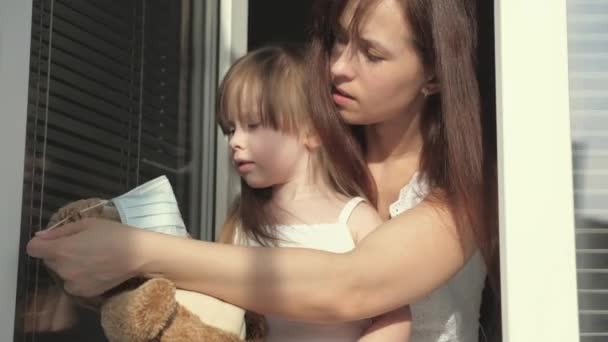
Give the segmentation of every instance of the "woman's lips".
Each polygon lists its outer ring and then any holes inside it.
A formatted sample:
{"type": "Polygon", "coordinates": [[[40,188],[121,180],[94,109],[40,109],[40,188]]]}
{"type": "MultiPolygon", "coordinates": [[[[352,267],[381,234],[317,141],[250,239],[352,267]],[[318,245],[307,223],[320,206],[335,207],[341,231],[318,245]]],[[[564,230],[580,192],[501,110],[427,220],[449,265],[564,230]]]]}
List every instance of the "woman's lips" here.
{"type": "Polygon", "coordinates": [[[340,106],[345,106],[354,101],[354,97],[353,97],[349,94],[348,93],[343,91],[336,87],[332,87],[332,97],[335,103],[340,106]]]}

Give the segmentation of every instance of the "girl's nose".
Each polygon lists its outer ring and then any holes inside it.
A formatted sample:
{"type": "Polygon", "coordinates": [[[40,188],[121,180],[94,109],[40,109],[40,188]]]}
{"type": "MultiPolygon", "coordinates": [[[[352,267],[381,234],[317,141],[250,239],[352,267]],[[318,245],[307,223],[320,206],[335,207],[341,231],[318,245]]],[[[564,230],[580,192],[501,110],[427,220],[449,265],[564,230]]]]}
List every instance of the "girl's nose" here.
{"type": "Polygon", "coordinates": [[[235,129],[231,136],[230,137],[229,141],[229,145],[232,150],[243,149],[245,144],[244,135],[240,129],[235,129]]]}

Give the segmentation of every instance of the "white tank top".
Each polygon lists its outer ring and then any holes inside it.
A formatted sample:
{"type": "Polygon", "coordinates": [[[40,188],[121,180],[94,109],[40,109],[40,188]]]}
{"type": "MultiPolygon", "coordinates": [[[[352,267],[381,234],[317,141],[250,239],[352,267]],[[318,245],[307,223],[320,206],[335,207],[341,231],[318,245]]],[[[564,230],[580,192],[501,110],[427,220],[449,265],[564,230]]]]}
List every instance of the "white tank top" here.
{"type": "MultiPolygon", "coordinates": [[[[485,263],[478,250],[459,272],[446,283],[419,301],[411,305],[412,319],[412,335],[409,342],[478,342],[479,314],[481,302],[481,297],[486,275],[485,263]]],[[[389,207],[390,217],[394,217],[414,207],[422,201],[429,191],[427,183],[416,173],[411,180],[400,192],[398,200],[389,207]]]]}
{"type": "MultiPolygon", "coordinates": [[[[359,197],[350,199],[342,210],[337,221],[333,223],[318,224],[284,225],[277,226],[278,237],[282,240],[278,243],[278,247],[294,247],[309,248],[337,253],[344,253],[353,249],[355,245],[351,232],[347,224],[348,219],[356,206],[364,200],[359,197]]],[[[312,342],[351,342],[356,341],[370,324],[370,320],[364,320],[335,324],[317,324],[283,319],[267,315],[266,317],[269,329],[269,333],[265,341],[270,342],[312,342]]],[[[257,242],[250,239],[243,242],[241,238],[237,243],[252,246],[260,246],[257,242]]]]}

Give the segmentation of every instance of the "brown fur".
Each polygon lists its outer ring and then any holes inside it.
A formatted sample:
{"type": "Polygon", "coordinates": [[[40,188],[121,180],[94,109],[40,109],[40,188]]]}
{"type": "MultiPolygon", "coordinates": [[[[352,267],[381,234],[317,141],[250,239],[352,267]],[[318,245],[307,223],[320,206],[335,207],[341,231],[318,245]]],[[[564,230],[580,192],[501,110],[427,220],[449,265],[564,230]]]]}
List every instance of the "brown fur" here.
{"type": "Polygon", "coordinates": [[[119,341],[140,342],[148,341],[171,342],[201,341],[218,342],[236,342],[241,341],[236,335],[224,332],[203,323],[199,318],[177,303],[175,299],[175,287],[173,283],[165,279],[157,278],[148,281],[137,289],[126,291],[111,298],[102,306],[102,325],[107,336],[110,341],[119,341]]]}
{"type": "MultiPolygon", "coordinates": [[[[221,342],[237,342],[242,340],[237,336],[226,332],[202,322],[198,316],[192,313],[177,302],[175,298],[175,285],[167,279],[157,278],[148,280],[140,279],[133,279],[126,282],[100,296],[92,298],[84,298],[71,296],[78,304],[101,311],[101,323],[107,338],[112,342],[175,342],[198,341],[221,342]]],[[[81,211],[101,202],[100,198],[91,198],[73,202],[59,209],[51,218],[47,226],[50,227],[66,219],[62,224],[77,221],[86,217],[93,217],[121,221],[116,213],[103,205],[84,212],[81,211]]],[[[49,269],[49,273],[57,282],[63,289],[63,280],[55,273],[49,269]]]]}

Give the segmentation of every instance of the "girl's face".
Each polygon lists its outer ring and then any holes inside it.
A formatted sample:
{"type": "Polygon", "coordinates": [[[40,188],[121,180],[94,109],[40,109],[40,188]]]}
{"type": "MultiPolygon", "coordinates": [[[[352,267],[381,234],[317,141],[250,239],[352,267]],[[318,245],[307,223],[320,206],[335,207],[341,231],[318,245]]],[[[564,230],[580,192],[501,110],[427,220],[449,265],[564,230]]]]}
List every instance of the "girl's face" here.
{"type": "Polygon", "coordinates": [[[382,0],[370,9],[361,23],[360,40],[350,39],[348,29],[357,1],[351,0],[340,19],[331,58],[332,96],[344,119],[351,124],[362,124],[366,125],[384,122],[405,115],[411,115],[421,112],[424,99],[422,89],[428,79],[421,59],[414,46],[413,34],[401,5],[395,0],[382,0]]]}
{"type": "Polygon", "coordinates": [[[233,164],[243,179],[253,188],[263,188],[286,183],[298,177],[306,167],[308,151],[302,141],[296,136],[286,134],[272,128],[263,126],[259,118],[253,117],[243,122],[239,120],[232,123],[228,133],[230,146],[232,153],[233,164]]]}

